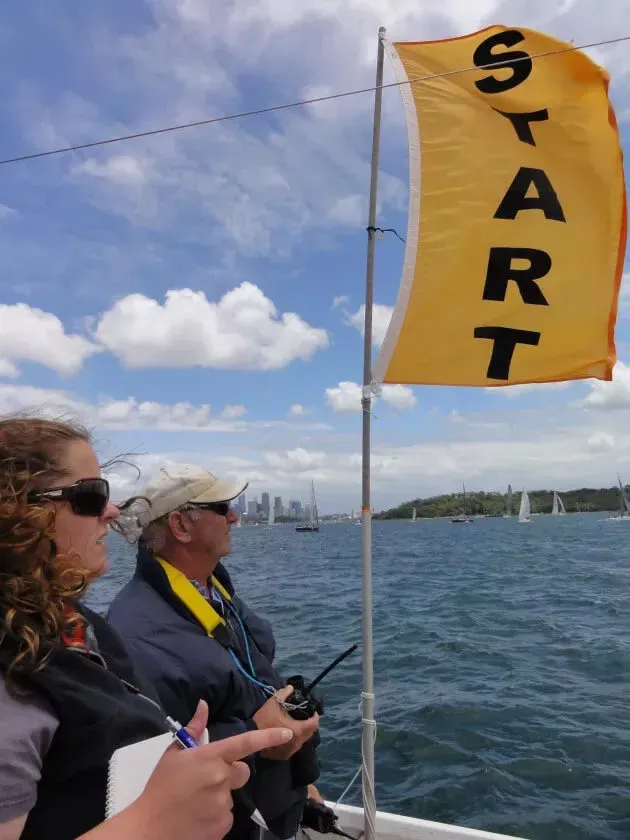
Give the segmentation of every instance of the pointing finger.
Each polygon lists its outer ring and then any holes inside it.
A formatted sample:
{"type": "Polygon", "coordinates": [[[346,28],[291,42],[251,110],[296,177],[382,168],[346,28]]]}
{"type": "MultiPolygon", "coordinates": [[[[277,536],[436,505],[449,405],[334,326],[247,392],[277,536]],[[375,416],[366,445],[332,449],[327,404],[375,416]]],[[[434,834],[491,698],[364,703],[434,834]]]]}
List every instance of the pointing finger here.
{"type": "Polygon", "coordinates": [[[229,764],[238,761],[255,752],[275,747],[288,742],[293,739],[293,733],[290,729],[282,728],[270,728],[243,733],[218,741],[201,749],[207,750],[212,748],[214,756],[221,758],[229,764]]]}

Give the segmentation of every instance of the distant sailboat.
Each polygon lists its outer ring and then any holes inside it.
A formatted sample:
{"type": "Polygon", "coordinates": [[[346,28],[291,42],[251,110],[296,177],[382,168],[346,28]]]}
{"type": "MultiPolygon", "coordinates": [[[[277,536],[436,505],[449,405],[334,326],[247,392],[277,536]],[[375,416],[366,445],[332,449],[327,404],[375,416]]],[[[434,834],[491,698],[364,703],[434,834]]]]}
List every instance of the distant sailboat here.
{"type": "Polygon", "coordinates": [[[564,515],[566,513],[564,505],[558,493],[554,490],[552,511],[552,515],[556,516],[560,515],[564,515]]]}
{"type": "Polygon", "coordinates": [[[529,497],[525,489],[522,490],[521,500],[519,514],[519,523],[527,523],[531,522],[531,509],[529,497]]]}
{"type": "Polygon", "coordinates": [[[452,518],[452,524],[470,524],[473,520],[466,515],[466,494],[465,485],[463,485],[463,510],[462,514],[452,518]]]}
{"type": "Polygon", "coordinates": [[[504,518],[511,518],[513,509],[513,493],[511,483],[508,486],[507,496],[506,513],[504,514],[504,518]]]}
{"type": "Polygon", "coordinates": [[[313,532],[318,531],[318,514],[315,495],[314,484],[312,481],[311,495],[310,512],[309,522],[306,524],[296,526],[296,531],[301,532],[313,532]]]}
{"type": "Polygon", "coordinates": [[[275,524],[275,510],[274,508],[270,508],[268,519],[268,525],[271,526],[275,524]]]}
{"type": "Polygon", "coordinates": [[[417,517],[417,511],[415,505],[412,510],[412,514],[411,521],[416,521],[417,517]]]}
{"type": "Polygon", "coordinates": [[[622,520],[630,520],[630,505],[627,498],[624,487],[618,474],[619,494],[619,510],[616,515],[608,517],[609,520],[619,521],[622,520]]]}

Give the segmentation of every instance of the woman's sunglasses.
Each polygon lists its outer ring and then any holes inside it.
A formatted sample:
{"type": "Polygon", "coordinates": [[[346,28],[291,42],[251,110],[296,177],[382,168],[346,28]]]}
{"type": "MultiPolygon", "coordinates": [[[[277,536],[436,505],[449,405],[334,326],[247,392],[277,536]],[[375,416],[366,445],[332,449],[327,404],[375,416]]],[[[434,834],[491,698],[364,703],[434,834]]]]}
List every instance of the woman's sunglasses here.
{"type": "Polygon", "coordinates": [[[65,501],[69,503],[73,512],[80,516],[98,517],[104,513],[108,505],[110,492],[109,483],[106,479],[98,478],[82,479],[71,485],[39,492],[32,492],[28,494],[27,499],[30,504],[41,500],[60,501],[65,501]]]}

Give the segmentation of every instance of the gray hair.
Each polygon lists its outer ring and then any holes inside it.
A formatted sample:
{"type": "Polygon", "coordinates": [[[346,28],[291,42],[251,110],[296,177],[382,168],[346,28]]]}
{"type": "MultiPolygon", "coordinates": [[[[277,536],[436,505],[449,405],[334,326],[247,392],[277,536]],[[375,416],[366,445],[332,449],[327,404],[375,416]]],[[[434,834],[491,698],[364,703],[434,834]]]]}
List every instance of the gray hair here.
{"type": "Polygon", "coordinates": [[[167,524],[155,521],[149,524],[142,531],[142,538],[149,550],[155,552],[159,552],[164,549],[167,537],[167,524]]]}
{"type": "Polygon", "coordinates": [[[175,512],[185,513],[192,521],[198,521],[201,515],[200,511],[193,507],[184,505],[176,510],[164,515],[145,526],[142,532],[142,539],[150,550],[156,552],[162,551],[165,547],[169,530],[169,519],[170,513],[175,512]]]}

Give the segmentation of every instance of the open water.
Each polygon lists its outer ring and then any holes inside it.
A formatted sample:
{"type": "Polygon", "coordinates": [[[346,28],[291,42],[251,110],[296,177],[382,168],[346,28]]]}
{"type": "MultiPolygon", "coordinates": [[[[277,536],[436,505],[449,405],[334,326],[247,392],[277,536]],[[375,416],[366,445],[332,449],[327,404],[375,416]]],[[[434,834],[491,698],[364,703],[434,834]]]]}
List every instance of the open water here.
{"type": "MultiPolygon", "coordinates": [[[[601,513],[536,518],[527,526],[513,519],[484,519],[467,526],[440,521],[374,523],[374,613],[377,738],[376,792],[379,809],[504,832],[536,840],[629,840],[630,831],[630,522],[605,522],[601,513]]],[[[273,622],[278,644],[278,659],[283,673],[313,676],[349,645],[360,640],[360,526],[341,524],[323,526],[318,533],[296,533],[292,526],[246,527],[233,530],[233,555],[226,561],[239,593],[273,622]]],[[[360,758],[360,658],[357,652],[319,686],[327,704],[322,731],[320,788],[326,797],[336,800],[358,766],[360,758]]],[[[102,610],[133,571],[134,551],[115,536],[110,540],[112,569],[91,591],[89,602],[102,610]]],[[[356,785],[345,801],[359,804],[360,792],[356,785]]]]}

